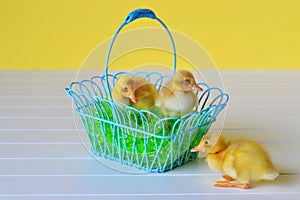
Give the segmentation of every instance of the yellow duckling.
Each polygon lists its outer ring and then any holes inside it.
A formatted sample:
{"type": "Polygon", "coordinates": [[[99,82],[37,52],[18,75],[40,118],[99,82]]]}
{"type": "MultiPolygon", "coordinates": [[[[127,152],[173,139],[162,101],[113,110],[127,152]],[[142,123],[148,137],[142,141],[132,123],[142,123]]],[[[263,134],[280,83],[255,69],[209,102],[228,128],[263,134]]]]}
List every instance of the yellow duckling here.
{"type": "Polygon", "coordinates": [[[215,143],[212,136],[204,136],[198,146],[197,146],[190,150],[193,152],[201,152],[208,153],[206,159],[207,162],[210,169],[215,172],[224,173],[223,178],[227,181],[216,181],[214,186],[223,187],[236,187],[246,189],[250,187],[250,182],[256,182],[260,180],[274,180],[279,174],[265,149],[259,144],[253,141],[243,139],[239,139],[231,141],[227,143],[224,137],[220,136],[215,145],[213,144],[215,143]]]}
{"type": "Polygon", "coordinates": [[[112,94],[113,100],[117,102],[121,102],[125,104],[133,107],[139,110],[150,110],[152,106],[153,106],[158,95],[158,93],[154,86],[150,83],[144,79],[140,77],[132,77],[128,75],[123,75],[118,78],[118,79],[116,83],[116,87],[112,90],[112,94]]]}
{"type": "Polygon", "coordinates": [[[134,80],[136,89],[135,91],[135,95],[137,100],[136,102],[132,101],[131,101],[129,105],[139,110],[150,110],[151,108],[155,103],[155,101],[158,95],[158,91],[156,89],[153,85],[153,84],[140,77],[135,77],[134,80]]]}
{"type": "Polygon", "coordinates": [[[176,72],[172,80],[162,87],[160,91],[156,102],[156,106],[161,107],[164,114],[168,117],[180,117],[192,111],[198,104],[196,95],[193,89],[203,91],[201,87],[197,85],[194,77],[191,72],[184,70],[176,72]]]}

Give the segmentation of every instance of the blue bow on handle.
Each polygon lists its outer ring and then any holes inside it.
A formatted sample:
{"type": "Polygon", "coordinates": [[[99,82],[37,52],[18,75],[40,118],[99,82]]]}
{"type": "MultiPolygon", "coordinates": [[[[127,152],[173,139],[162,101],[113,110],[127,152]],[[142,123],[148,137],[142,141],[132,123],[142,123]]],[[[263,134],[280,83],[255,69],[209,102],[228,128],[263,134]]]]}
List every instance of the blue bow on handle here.
{"type": "Polygon", "coordinates": [[[137,9],[135,10],[128,14],[128,15],[125,19],[124,23],[127,24],[128,24],[133,21],[140,18],[148,18],[155,19],[157,18],[152,10],[148,9],[137,9]]]}
{"type": "Polygon", "coordinates": [[[112,48],[116,38],[123,27],[128,24],[132,22],[137,19],[144,18],[148,18],[153,19],[159,22],[164,28],[168,34],[170,38],[172,44],[174,59],[173,68],[175,73],[176,69],[176,50],[174,40],[171,34],[171,33],[167,27],[155,14],[152,10],[148,9],[136,9],[128,14],[124,21],[118,29],[114,35],[114,36],[111,42],[107,53],[105,67],[105,76],[106,84],[108,91],[109,96],[111,101],[113,101],[111,93],[111,88],[108,79],[108,67],[110,55],[112,48]]]}

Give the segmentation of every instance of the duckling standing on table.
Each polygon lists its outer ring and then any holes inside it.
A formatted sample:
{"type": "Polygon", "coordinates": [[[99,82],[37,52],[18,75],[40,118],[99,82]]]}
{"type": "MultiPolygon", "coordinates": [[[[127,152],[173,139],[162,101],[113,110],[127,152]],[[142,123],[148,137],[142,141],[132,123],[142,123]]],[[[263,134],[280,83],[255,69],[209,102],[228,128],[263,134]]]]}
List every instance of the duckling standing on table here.
{"type": "Polygon", "coordinates": [[[125,104],[133,107],[139,110],[150,110],[153,105],[154,105],[156,97],[158,96],[158,93],[154,86],[151,83],[140,77],[132,77],[128,75],[123,75],[118,78],[118,79],[116,83],[116,87],[112,90],[112,96],[114,101],[117,102],[121,102],[125,104]]]}
{"type": "Polygon", "coordinates": [[[162,108],[162,112],[168,117],[180,117],[192,111],[198,103],[197,100],[196,95],[193,89],[203,91],[201,87],[197,85],[194,77],[191,72],[184,70],[176,72],[172,80],[167,83],[166,85],[162,86],[155,104],[157,106],[162,108]]]}
{"type": "Polygon", "coordinates": [[[243,139],[239,139],[231,141],[227,143],[224,137],[220,136],[215,145],[213,141],[211,136],[204,136],[198,146],[197,146],[190,150],[193,152],[199,152],[208,153],[206,159],[209,167],[212,171],[224,173],[223,178],[227,181],[216,181],[214,186],[223,187],[236,187],[246,189],[250,187],[250,182],[256,182],[260,180],[274,180],[279,174],[271,160],[268,154],[264,148],[256,142],[243,139]],[[239,181],[234,183],[234,180],[239,181]]]}

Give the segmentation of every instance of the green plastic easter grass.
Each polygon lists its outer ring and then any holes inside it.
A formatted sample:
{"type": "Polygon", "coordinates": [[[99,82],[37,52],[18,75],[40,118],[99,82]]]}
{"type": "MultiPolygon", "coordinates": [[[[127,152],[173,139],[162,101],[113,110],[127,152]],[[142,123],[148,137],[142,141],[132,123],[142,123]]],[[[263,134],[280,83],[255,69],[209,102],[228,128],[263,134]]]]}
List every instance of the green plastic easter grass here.
{"type": "MultiPolygon", "coordinates": [[[[81,118],[87,130],[91,145],[94,153],[102,156],[117,160],[121,162],[146,168],[151,169],[171,168],[187,161],[195,158],[196,154],[190,152],[190,148],[197,145],[203,136],[208,130],[211,123],[209,119],[205,119],[206,125],[199,126],[191,122],[187,123],[188,118],[184,120],[180,119],[169,119],[166,126],[164,116],[159,108],[154,107],[152,111],[158,118],[147,116],[131,110],[129,115],[124,114],[121,109],[113,109],[113,105],[105,101],[94,105],[85,106],[85,112],[91,117],[83,116],[81,118]],[[158,119],[162,122],[157,123],[158,119]]],[[[203,115],[199,115],[193,120],[197,123],[203,115]]]]}

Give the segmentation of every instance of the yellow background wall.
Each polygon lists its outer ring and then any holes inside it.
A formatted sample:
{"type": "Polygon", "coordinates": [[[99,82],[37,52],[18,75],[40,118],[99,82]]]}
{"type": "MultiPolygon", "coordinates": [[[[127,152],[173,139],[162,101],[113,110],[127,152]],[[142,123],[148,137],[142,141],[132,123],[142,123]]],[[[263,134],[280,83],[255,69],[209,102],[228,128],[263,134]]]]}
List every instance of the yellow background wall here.
{"type": "MultiPolygon", "coordinates": [[[[167,23],[169,28],[183,33],[194,39],[206,49],[220,69],[300,69],[300,1],[296,0],[179,0],[76,0],[0,0],[0,69],[78,69],[91,50],[100,43],[113,35],[116,29],[131,10],[142,7],[153,9],[160,18],[167,23]]],[[[133,28],[142,25],[138,23],[131,26],[133,28]]],[[[153,22],[145,25],[153,26],[153,22]]]]}

